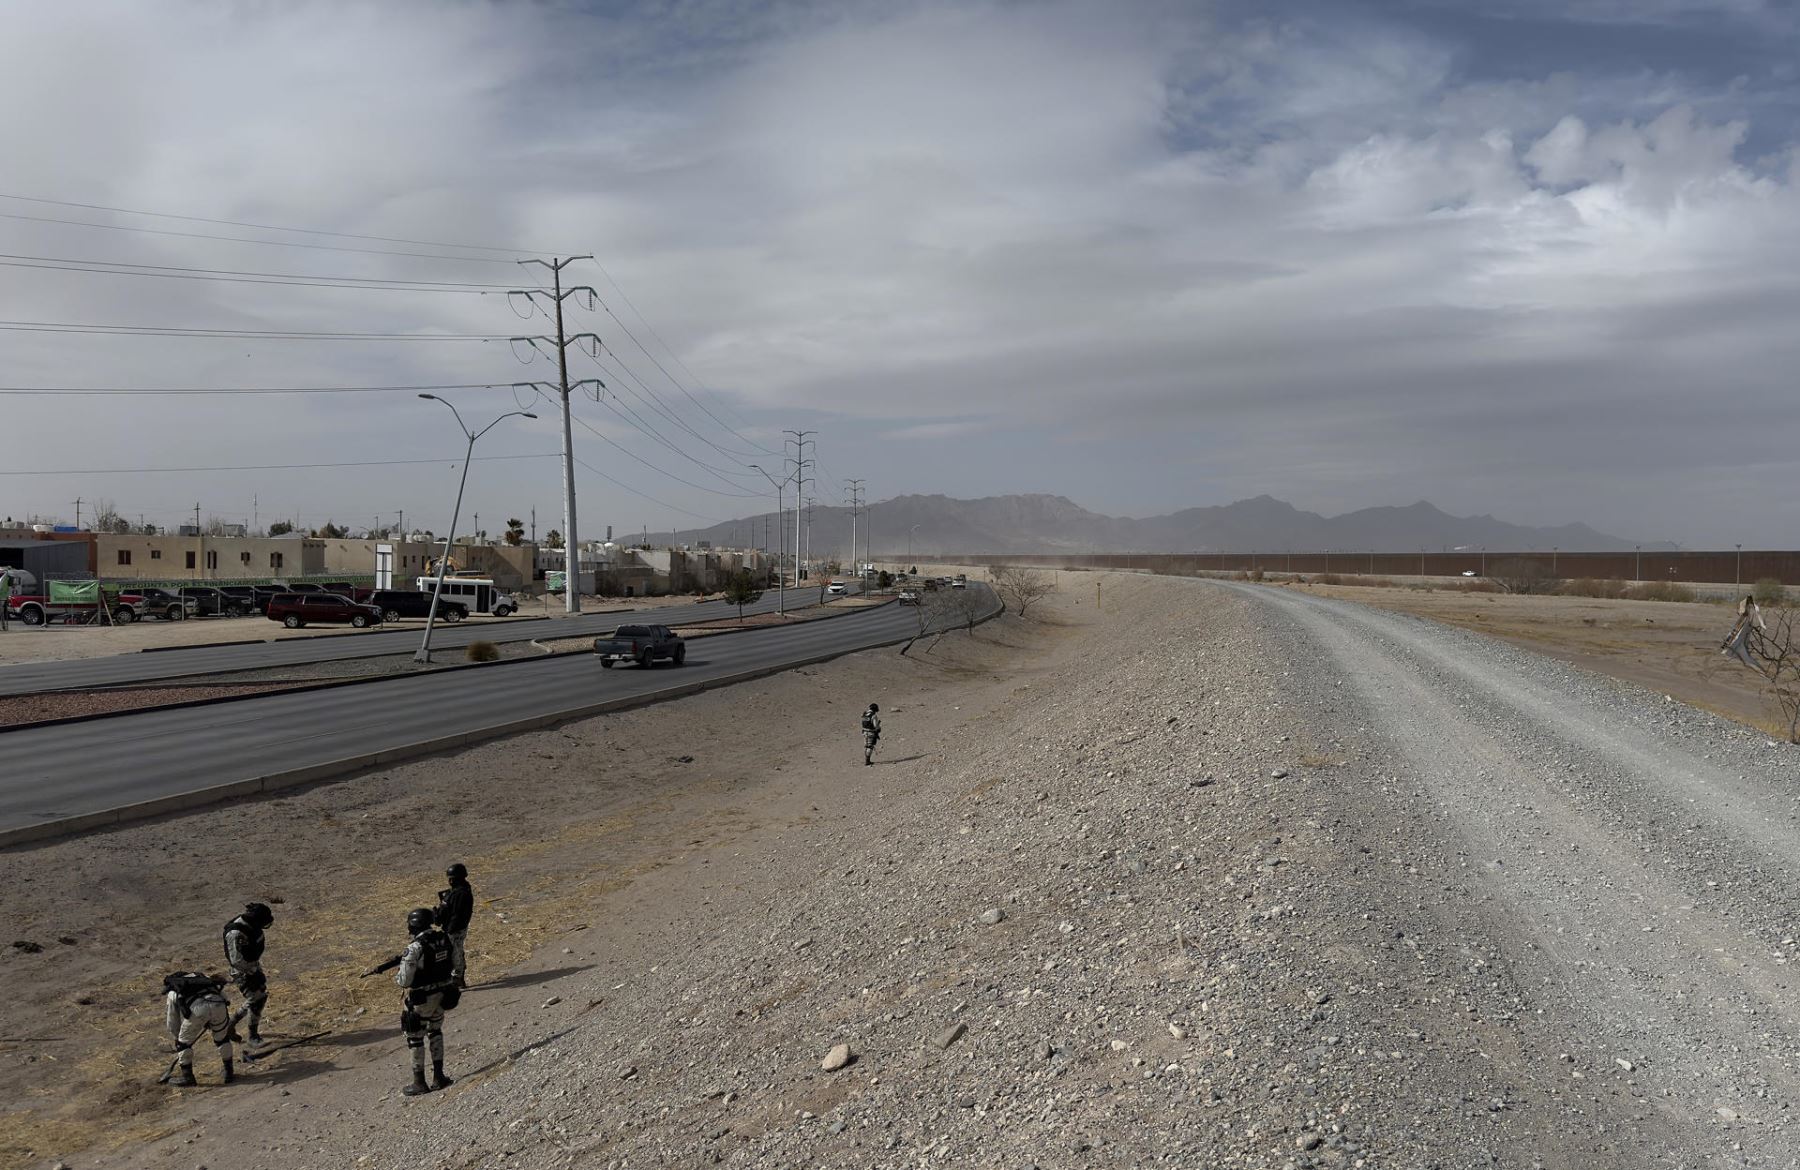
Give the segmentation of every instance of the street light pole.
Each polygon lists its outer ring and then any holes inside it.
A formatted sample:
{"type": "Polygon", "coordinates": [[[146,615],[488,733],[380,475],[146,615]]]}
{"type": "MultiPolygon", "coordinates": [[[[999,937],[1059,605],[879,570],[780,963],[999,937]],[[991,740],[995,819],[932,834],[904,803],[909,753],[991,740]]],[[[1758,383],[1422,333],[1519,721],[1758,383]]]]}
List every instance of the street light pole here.
{"type": "Polygon", "coordinates": [[[415,654],[414,663],[430,664],[430,646],[438,604],[446,574],[455,527],[458,521],[474,445],[477,439],[508,417],[518,416],[535,419],[535,413],[516,411],[501,415],[478,432],[470,432],[453,404],[432,394],[420,393],[419,398],[439,401],[451,409],[468,442],[450,527],[446,535],[444,551],[441,558],[420,648],[415,654]]]}
{"type": "MultiPolygon", "coordinates": [[[[787,480],[778,482],[764,469],[756,464],[747,465],[764,475],[775,488],[777,496],[777,522],[779,527],[785,515],[782,500],[782,490],[787,480]]],[[[776,558],[776,565],[778,580],[778,610],[785,617],[785,575],[780,564],[782,554],[778,552],[776,558]]],[[[780,544],[785,545],[785,536],[780,544]]]]}

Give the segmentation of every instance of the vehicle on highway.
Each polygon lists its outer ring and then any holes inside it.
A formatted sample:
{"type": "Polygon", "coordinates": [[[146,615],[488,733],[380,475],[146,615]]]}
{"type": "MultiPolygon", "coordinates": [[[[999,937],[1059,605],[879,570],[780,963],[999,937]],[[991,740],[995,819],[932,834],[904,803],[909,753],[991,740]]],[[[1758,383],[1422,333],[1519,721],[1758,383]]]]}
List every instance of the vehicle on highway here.
{"type": "MultiPolygon", "coordinates": [[[[518,610],[518,602],[510,593],[496,586],[490,578],[448,577],[443,582],[442,596],[447,599],[454,599],[464,604],[471,613],[488,614],[498,617],[507,617],[518,610]]],[[[416,578],[416,586],[420,591],[431,592],[436,586],[435,575],[416,578]]]]}
{"type": "Polygon", "coordinates": [[[227,594],[223,589],[203,586],[182,586],[177,591],[182,597],[194,600],[197,604],[197,615],[203,617],[219,616],[238,617],[250,612],[250,606],[242,599],[227,594]]]}
{"type": "Polygon", "coordinates": [[[897,600],[899,605],[921,605],[921,596],[918,591],[910,589],[903,589],[898,593],[897,600]]]}
{"type": "Polygon", "coordinates": [[[145,588],[120,594],[113,610],[113,617],[116,623],[128,624],[134,621],[153,617],[165,620],[178,620],[198,616],[200,605],[198,600],[158,588],[145,588]]]}
{"type": "MultiPolygon", "coordinates": [[[[396,622],[403,618],[425,618],[429,616],[432,596],[429,592],[397,590],[373,590],[359,601],[381,611],[384,622],[396,622]]],[[[453,623],[459,622],[468,616],[468,606],[445,595],[438,601],[437,620],[453,623]]]]}
{"type": "Polygon", "coordinates": [[[288,592],[276,595],[269,603],[264,615],[279,622],[291,630],[311,624],[336,624],[347,623],[358,629],[383,622],[382,611],[372,606],[358,604],[345,597],[333,594],[288,592]]]}
{"type": "Polygon", "coordinates": [[[600,657],[602,667],[609,669],[618,661],[632,661],[647,669],[658,659],[667,659],[677,666],[684,665],[686,649],[683,640],[665,625],[626,625],[618,627],[610,636],[595,639],[593,652],[600,657]]]}
{"type": "Polygon", "coordinates": [[[839,582],[835,582],[828,585],[826,591],[828,594],[841,596],[847,594],[847,586],[843,583],[839,582]]]}

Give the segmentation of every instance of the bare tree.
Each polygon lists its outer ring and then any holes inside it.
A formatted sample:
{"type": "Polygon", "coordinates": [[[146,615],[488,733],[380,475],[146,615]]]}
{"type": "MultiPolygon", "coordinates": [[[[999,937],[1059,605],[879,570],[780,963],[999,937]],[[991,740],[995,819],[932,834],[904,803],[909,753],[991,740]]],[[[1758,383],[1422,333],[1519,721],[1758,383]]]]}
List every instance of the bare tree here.
{"type": "MultiPolygon", "coordinates": [[[[900,653],[904,656],[918,640],[935,631],[939,638],[951,624],[949,611],[950,603],[948,591],[929,591],[920,593],[919,603],[911,607],[917,623],[917,632],[902,647],[900,653]]],[[[931,646],[937,644],[935,638],[931,646]]]]}
{"type": "Polygon", "coordinates": [[[989,569],[990,580],[994,589],[1005,603],[1023,619],[1031,605],[1055,592],[1054,578],[1048,573],[1019,566],[995,565],[989,569]]]}
{"type": "Polygon", "coordinates": [[[1763,676],[1767,693],[1773,698],[1781,712],[1789,743],[1800,743],[1800,610],[1784,607],[1762,611],[1752,598],[1746,596],[1739,606],[1739,617],[1721,647],[1722,652],[1735,656],[1763,676]]]}
{"type": "Polygon", "coordinates": [[[946,605],[947,615],[953,625],[961,625],[971,636],[985,609],[978,588],[951,588],[946,605]]]}
{"type": "Polygon", "coordinates": [[[1752,651],[1763,660],[1768,681],[1766,689],[1780,707],[1789,743],[1800,743],[1800,611],[1784,607],[1771,610],[1766,618],[1767,629],[1755,631],[1751,639],[1752,651]]]}
{"type": "Polygon", "coordinates": [[[1507,558],[1494,564],[1487,576],[1508,593],[1527,595],[1553,593],[1563,585],[1562,579],[1553,575],[1548,567],[1540,561],[1524,558],[1507,558]]]}

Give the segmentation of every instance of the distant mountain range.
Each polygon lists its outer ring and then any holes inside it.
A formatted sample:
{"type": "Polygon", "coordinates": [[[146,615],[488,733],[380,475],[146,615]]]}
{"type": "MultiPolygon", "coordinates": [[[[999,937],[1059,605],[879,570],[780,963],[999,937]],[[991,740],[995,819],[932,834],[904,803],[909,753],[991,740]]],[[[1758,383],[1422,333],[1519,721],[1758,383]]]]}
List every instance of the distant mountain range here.
{"type": "MultiPolygon", "coordinates": [[[[1371,552],[1443,551],[1463,547],[1503,551],[1616,551],[1633,549],[1634,542],[1575,523],[1546,529],[1516,525],[1485,515],[1458,518],[1424,501],[1404,507],[1373,507],[1326,518],[1265,495],[1221,506],[1192,508],[1143,520],[1094,514],[1060,495],[1026,494],[963,500],[940,495],[905,495],[866,506],[861,525],[872,525],[875,554],[894,557],[915,554],[1013,553],[1362,551],[1371,552]]],[[[648,534],[652,544],[692,544],[709,540],[715,547],[772,546],[779,538],[773,512],[705,528],[648,534]]],[[[814,507],[811,514],[811,550],[818,556],[849,552],[853,517],[846,507],[814,507]]],[[[1644,549],[1674,549],[1666,543],[1640,543],[1644,549]]]]}

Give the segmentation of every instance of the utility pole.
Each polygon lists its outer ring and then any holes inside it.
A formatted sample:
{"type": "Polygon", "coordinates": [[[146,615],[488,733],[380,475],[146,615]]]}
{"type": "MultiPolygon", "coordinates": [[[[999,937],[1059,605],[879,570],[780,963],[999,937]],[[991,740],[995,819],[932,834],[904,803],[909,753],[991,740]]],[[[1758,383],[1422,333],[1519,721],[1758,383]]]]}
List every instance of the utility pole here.
{"type": "MultiPolygon", "coordinates": [[[[566,354],[569,346],[585,339],[591,340],[595,356],[602,341],[595,333],[584,333],[568,336],[565,331],[563,305],[567,297],[585,291],[589,297],[589,310],[597,301],[597,292],[591,286],[576,286],[565,290],[559,281],[562,269],[575,261],[594,258],[590,256],[571,256],[550,261],[526,260],[518,263],[540,265],[550,270],[553,277],[553,289],[549,294],[540,289],[511,291],[508,296],[521,295],[535,305],[538,297],[549,297],[554,309],[555,337],[540,336],[514,339],[514,344],[522,340],[538,351],[540,343],[555,346],[559,380],[554,389],[560,396],[562,413],[563,451],[565,599],[567,613],[574,614],[580,610],[580,575],[579,542],[577,536],[573,446],[570,401],[571,390],[590,383],[604,389],[604,384],[597,379],[586,379],[571,385],[568,375],[566,354]]],[[[543,388],[541,383],[529,383],[535,388],[543,388]]]]}
{"type": "Polygon", "coordinates": [[[531,510],[531,543],[535,546],[537,542],[536,532],[535,505],[531,510]]]}
{"type": "Polygon", "coordinates": [[[81,525],[81,505],[83,501],[81,497],[77,497],[74,502],[75,512],[75,517],[74,526],[79,532],[81,525]]]}
{"type": "Polygon", "coordinates": [[[806,560],[810,563],[810,526],[814,501],[810,496],[805,499],[806,508],[805,521],[806,526],[805,549],[806,560]]]}
{"type": "Polygon", "coordinates": [[[859,479],[852,479],[847,481],[851,494],[850,505],[852,512],[852,540],[851,555],[852,569],[860,578],[860,563],[858,553],[858,528],[860,517],[862,484],[866,481],[859,479]]]}
{"type": "MultiPolygon", "coordinates": [[[[200,524],[201,506],[197,501],[194,509],[195,515],[195,532],[197,543],[196,567],[194,575],[196,579],[203,577],[204,571],[204,532],[200,524]]],[[[183,608],[183,616],[186,617],[186,612],[183,608]]]]}

